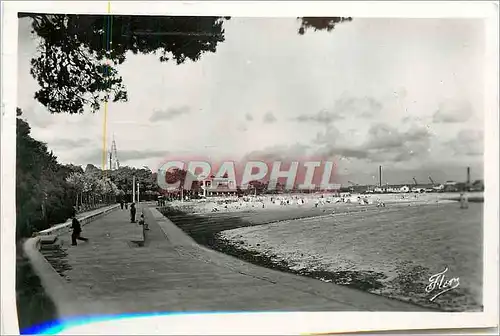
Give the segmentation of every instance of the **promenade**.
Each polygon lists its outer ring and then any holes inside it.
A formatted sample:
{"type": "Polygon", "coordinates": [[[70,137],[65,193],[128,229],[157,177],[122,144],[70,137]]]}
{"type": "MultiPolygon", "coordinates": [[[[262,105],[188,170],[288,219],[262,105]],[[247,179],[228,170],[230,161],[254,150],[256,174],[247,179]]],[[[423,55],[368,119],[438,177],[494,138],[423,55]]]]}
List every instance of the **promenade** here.
{"type": "Polygon", "coordinates": [[[193,240],[155,209],[143,205],[138,210],[138,217],[143,209],[150,229],[146,234],[144,247],[132,242],[137,236],[138,225],[130,223],[128,210],[116,210],[84,226],[82,236],[89,238],[90,242],[79,242],[77,246],[70,246],[70,232],[61,233],[59,239],[62,244],[64,268],[60,273],[65,295],[61,295],[65,307],[59,309],[62,316],[89,314],[170,311],[385,311],[426,311],[422,308],[341,286],[326,283],[313,279],[263,268],[197,245],[193,240]]]}

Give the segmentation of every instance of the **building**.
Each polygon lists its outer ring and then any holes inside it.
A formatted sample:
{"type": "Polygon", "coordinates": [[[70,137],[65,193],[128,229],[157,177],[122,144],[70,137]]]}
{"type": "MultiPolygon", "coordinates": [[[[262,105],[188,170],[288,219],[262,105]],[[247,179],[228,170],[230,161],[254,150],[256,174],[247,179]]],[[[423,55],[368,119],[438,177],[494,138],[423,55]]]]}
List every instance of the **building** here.
{"type": "Polygon", "coordinates": [[[473,182],[470,188],[470,191],[484,191],[484,181],[482,180],[477,180],[473,182]]]}
{"type": "Polygon", "coordinates": [[[202,180],[202,184],[201,188],[204,197],[225,196],[236,196],[238,193],[238,189],[235,180],[224,177],[217,177],[211,176],[202,180]]]}
{"type": "Polygon", "coordinates": [[[400,193],[406,193],[410,192],[410,188],[408,186],[404,185],[405,186],[402,186],[398,189],[400,193]]]}

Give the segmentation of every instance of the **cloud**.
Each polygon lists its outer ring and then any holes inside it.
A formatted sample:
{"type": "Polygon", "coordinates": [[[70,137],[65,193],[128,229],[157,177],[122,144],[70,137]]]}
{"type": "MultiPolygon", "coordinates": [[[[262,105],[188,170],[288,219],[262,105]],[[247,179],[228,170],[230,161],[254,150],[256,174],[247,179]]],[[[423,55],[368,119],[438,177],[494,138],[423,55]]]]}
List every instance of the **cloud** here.
{"type": "Polygon", "coordinates": [[[335,101],[334,110],[335,114],[340,115],[350,115],[358,117],[366,118],[370,118],[376,116],[382,109],[382,104],[377,100],[371,97],[365,96],[367,97],[343,97],[335,101]]]}
{"type": "Polygon", "coordinates": [[[46,110],[38,103],[34,103],[34,106],[32,105],[25,109],[22,109],[22,113],[21,118],[28,122],[30,126],[32,126],[43,129],[48,127],[54,124],[54,118],[55,116],[51,114],[46,110]]]}
{"type": "Polygon", "coordinates": [[[318,144],[334,144],[343,137],[342,133],[340,131],[337,127],[331,125],[326,128],[324,132],[321,132],[317,133],[316,138],[314,142],[318,144]]]}
{"type": "Polygon", "coordinates": [[[273,123],[278,120],[277,119],[272,112],[268,112],[264,115],[263,120],[263,122],[267,124],[269,124],[273,123]]]}
{"type": "Polygon", "coordinates": [[[295,120],[299,122],[310,122],[322,124],[329,124],[333,122],[333,121],[340,120],[344,118],[343,116],[326,110],[321,110],[321,111],[315,114],[311,115],[301,115],[294,119],[295,120]]]}
{"type": "Polygon", "coordinates": [[[248,121],[253,121],[253,116],[251,114],[247,113],[245,116],[245,119],[248,121]]]}
{"type": "Polygon", "coordinates": [[[433,121],[436,123],[455,123],[464,122],[468,121],[472,114],[472,107],[469,102],[461,101],[448,100],[448,101],[440,103],[438,109],[433,116],[433,121]]]}
{"type": "Polygon", "coordinates": [[[375,124],[370,129],[368,133],[368,138],[366,142],[366,147],[369,149],[378,149],[397,148],[402,147],[409,143],[418,143],[429,139],[429,131],[424,127],[414,127],[405,132],[401,132],[396,128],[386,124],[375,124]]]}
{"type": "Polygon", "coordinates": [[[360,118],[371,118],[377,115],[382,109],[382,104],[377,100],[371,97],[341,97],[335,101],[334,107],[331,109],[324,109],[315,114],[309,115],[303,114],[293,119],[298,122],[308,122],[328,125],[335,121],[342,120],[349,116],[360,118]]]}
{"type": "Polygon", "coordinates": [[[183,107],[174,108],[170,108],[166,110],[156,110],[149,119],[150,122],[156,122],[164,120],[171,120],[177,117],[190,113],[190,108],[186,106],[181,106],[183,107]]]}
{"type": "Polygon", "coordinates": [[[249,129],[244,125],[239,125],[237,128],[238,131],[243,132],[245,132],[249,129]]]}
{"type": "Polygon", "coordinates": [[[24,120],[32,127],[36,127],[42,129],[48,128],[50,126],[54,124],[54,123],[51,119],[38,116],[34,114],[26,115],[25,115],[23,111],[23,115],[20,117],[24,120]]]}
{"type": "Polygon", "coordinates": [[[407,115],[401,119],[401,123],[406,124],[418,124],[427,123],[428,125],[428,118],[424,116],[417,116],[407,115]]]}
{"type": "Polygon", "coordinates": [[[360,144],[343,141],[341,134],[336,130],[325,133],[319,133],[315,142],[325,145],[319,151],[320,155],[331,157],[332,156],[365,160],[372,162],[402,162],[411,160],[415,158],[422,158],[428,155],[430,145],[431,135],[425,127],[412,127],[406,131],[402,131],[389,125],[380,123],[371,126],[368,132],[367,138],[360,144]]]}
{"type": "Polygon", "coordinates": [[[300,158],[306,156],[307,152],[310,147],[302,144],[297,143],[288,146],[284,145],[280,145],[272,146],[266,148],[262,150],[258,150],[247,153],[243,158],[242,162],[254,160],[260,160],[269,162],[274,161],[288,161],[300,158]]]}
{"type": "Polygon", "coordinates": [[[460,131],[454,139],[447,142],[446,145],[452,150],[455,155],[464,156],[482,156],[484,153],[484,135],[482,131],[469,129],[465,129],[460,131]]]}
{"type": "Polygon", "coordinates": [[[66,139],[58,138],[50,142],[50,146],[56,149],[71,149],[85,147],[89,145],[89,144],[94,142],[92,140],[88,138],[72,139],[66,139]]]}
{"type": "MultiPolygon", "coordinates": [[[[168,152],[164,150],[121,150],[117,153],[120,163],[123,163],[134,160],[145,160],[153,158],[158,158],[166,156],[168,152]]],[[[96,148],[90,152],[85,155],[80,156],[79,161],[85,163],[101,163],[103,153],[101,149],[96,148]]]]}

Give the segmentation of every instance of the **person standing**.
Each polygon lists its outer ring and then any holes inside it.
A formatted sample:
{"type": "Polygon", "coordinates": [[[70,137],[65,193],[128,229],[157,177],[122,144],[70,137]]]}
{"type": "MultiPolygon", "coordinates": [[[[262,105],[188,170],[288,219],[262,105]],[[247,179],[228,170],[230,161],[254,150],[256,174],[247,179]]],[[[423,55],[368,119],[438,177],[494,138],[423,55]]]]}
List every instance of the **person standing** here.
{"type": "Polygon", "coordinates": [[[77,244],[77,240],[88,241],[88,238],[85,238],[81,236],[82,229],[79,221],[76,217],[76,212],[72,217],[72,237],[71,235],[72,241],[72,246],[76,246],[77,244]]]}
{"type": "Polygon", "coordinates": [[[135,218],[136,214],[136,210],[135,203],[131,203],[130,208],[130,213],[131,223],[135,223],[136,222],[135,218]]]}
{"type": "Polygon", "coordinates": [[[460,197],[460,208],[463,209],[467,209],[468,207],[468,198],[465,192],[461,192],[460,197]]]}
{"type": "Polygon", "coordinates": [[[124,208],[124,203],[123,199],[120,200],[120,205],[122,211],[124,208]]]}

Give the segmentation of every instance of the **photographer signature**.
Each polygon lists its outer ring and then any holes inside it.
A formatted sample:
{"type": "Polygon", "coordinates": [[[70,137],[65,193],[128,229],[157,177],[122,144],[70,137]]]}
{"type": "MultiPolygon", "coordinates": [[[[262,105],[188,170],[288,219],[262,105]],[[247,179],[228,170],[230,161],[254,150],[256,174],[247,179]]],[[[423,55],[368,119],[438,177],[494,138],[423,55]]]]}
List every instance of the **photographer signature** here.
{"type": "Polygon", "coordinates": [[[429,294],[435,290],[438,290],[438,293],[432,296],[429,300],[432,302],[438,297],[443,294],[449,291],[458,287],[460,283],[459,278],[454,278],[446,279],[445,275],[448,270],[447,266],[443,271],[435,274],[430,277],[428,286],[426,286],[425,291],[429,294]]]}

